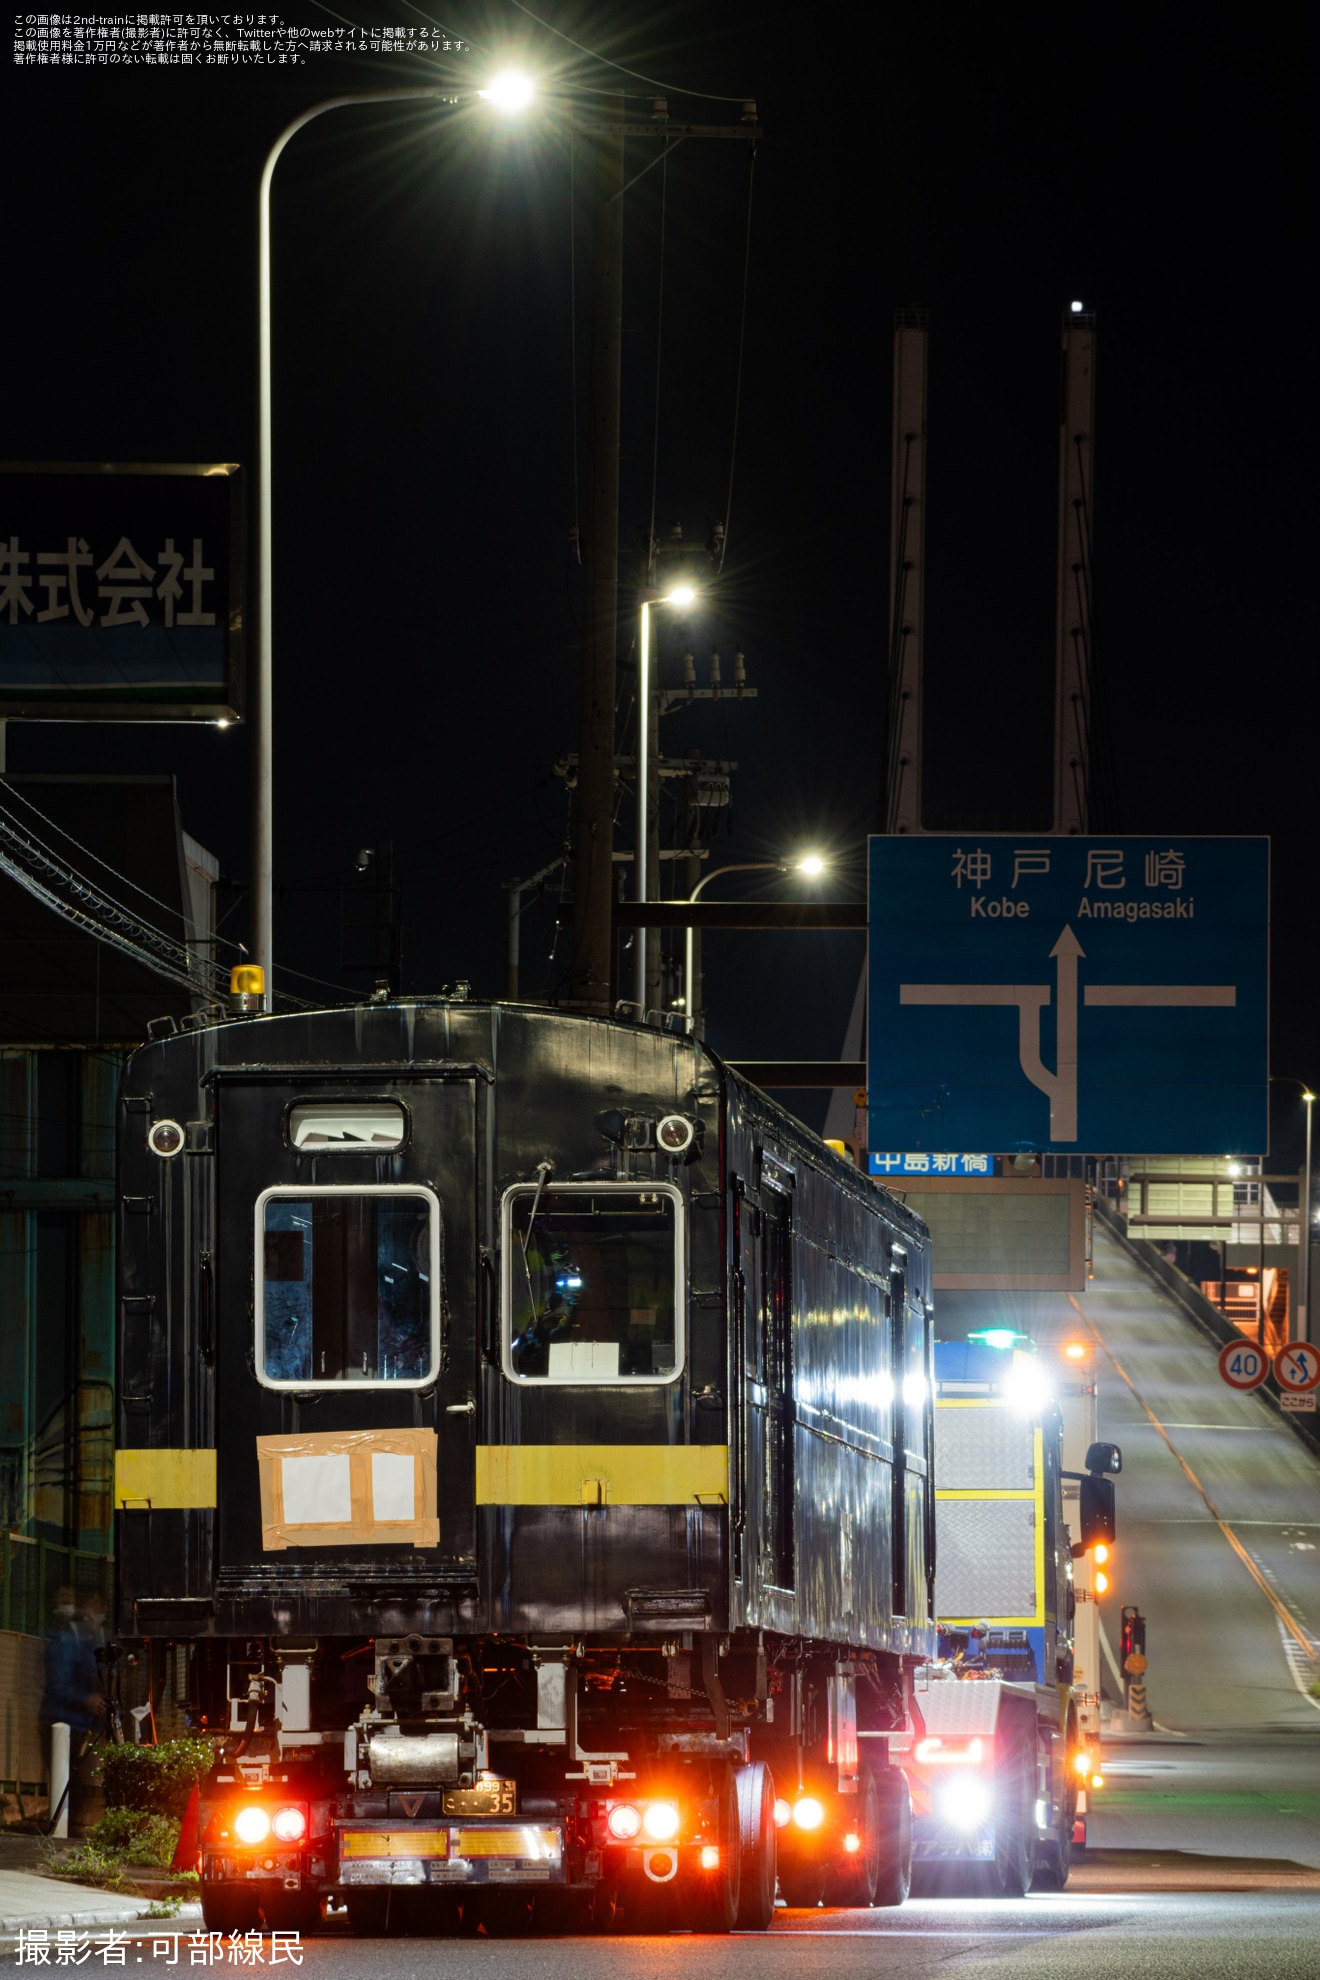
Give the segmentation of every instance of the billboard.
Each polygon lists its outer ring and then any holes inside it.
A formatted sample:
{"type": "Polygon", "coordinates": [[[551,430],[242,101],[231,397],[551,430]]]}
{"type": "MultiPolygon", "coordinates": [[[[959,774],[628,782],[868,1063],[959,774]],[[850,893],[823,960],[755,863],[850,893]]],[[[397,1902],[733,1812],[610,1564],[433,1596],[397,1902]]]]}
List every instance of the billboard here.
{"type": "Polygon", "coordinates": [[[234,464],[184,465],[0,463],[0,719],[234,720],[241,714],[243,537],[240,469],[234,464]]]}
{"type": "Polygon", "coordinates": [[[963,834],[871,838],[869,877],[868,1138],[871,1147],[912,1151],[1260,1154],[1267,1149],[1268,841],[1262,838],[1120,837],[1104,839],[963,834]]]}

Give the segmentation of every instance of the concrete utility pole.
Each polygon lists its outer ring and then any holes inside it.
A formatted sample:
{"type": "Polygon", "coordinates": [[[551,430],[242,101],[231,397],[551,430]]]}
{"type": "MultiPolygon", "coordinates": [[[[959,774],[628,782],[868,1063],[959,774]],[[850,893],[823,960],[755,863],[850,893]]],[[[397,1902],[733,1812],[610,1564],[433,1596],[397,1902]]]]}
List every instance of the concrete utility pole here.
{"type": "Polygon", "coordinates": [[[1055,780],[1053,830],[1056,834],[1083,835],[1096,824],[1092,787],[1095,764],[1091,550],[1095,389],[1095,318],[1076,302],[1063,315],[1056,652],[1055,780]]]}
{"type": "MultiPolygon", "coordinates": [[[[671,123],[664,99],[655,98],[649,117],[629,115],[626,97],[618,95],[589,117],[575,113],[573,135],[592,138],[595,146],[589,501],[584,549],[585,613],[580,710],[574,888],[574,953],[570,1001],[581,1009],[609,1012],[614,960],[613,874],[615,699],[618,616],[618,504],[622,319],[623,193],[689,137],[755,140],[760,136],[754,100],[746,99],[738,126],[671,123]],[[628,180],[624,176],[624,141],[628,136],[662,141],[663,149],[628,180]]],[[[636,880],[645,897],[648,865],[643,842],[636,880]]]]}
{"type": "Polygon", "coordinates": [[[576,1006],[606,1014],[610,1007],[613,957],[615,697],[618,601],[618,487],[619,483],[625,98],[619,97],[609,106],[619,125],[616,133],[604,117],[591,128],[595,159],[594,188],[588,505],[584,549],[585,610],[580,703],[574,895],[575,911],[571,1000],[576,1006]]]}
{"type": "Polygon", "coordinates": [[[895,312],[893,386],[888,742],[884,832],[902,834],[922,831],[922,719],[927,366],[928,334],[926,310],[908,308],[895,312]]]}

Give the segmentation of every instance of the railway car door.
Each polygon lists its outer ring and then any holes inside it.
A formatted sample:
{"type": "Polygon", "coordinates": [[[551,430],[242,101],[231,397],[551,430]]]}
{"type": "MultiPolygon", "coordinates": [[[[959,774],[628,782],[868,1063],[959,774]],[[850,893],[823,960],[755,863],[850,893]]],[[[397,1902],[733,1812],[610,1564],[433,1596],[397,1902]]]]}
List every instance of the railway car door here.
{"type": "Polygon", "coordinates": [[[266,1076],[220,1076],[217,1098],[218,1244],[214,1264],[220,1577],[332,1571],[413,1579],[435,1575],[442,1559],[472,1562],[475,1551],[473,1416],[478,1328],[475,1091],[472,1079],[369,1075],[359,1081],[279,1070],[266,1076]]]}
{"type": "Polygon", "coordinates": [[[794,1504],[795,1476],[795,1416],[793,1396],[791,1197],[763,1179],[760,1260],[760,1334],[759,1357],[765,1411],[764,1544],[761,1578],[779,1589],[793,1590],[796,1580],[794,1504]]]}

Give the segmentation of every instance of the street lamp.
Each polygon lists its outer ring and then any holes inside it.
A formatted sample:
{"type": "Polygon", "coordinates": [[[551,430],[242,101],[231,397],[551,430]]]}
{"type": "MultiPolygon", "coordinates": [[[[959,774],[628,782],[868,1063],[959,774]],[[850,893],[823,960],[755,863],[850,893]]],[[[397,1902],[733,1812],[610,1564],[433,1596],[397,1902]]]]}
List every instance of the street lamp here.
{"type": "MultiPolygon", "coordinates": [[[[651,714],[651,613],[654,606],[663,604],[685,607],[695,602],[696,592],[691,585],[679,584],[663,594],[642,596],[640,605],[638,682],[637,697],[638,716],[636,754],[636,808],[634,900],[644,904],[648,899],[649,785],[651,714]]],[[[645,1019],[647,992],[647,930],[639,927],[635,932],[636,1000],[641,1018],[645,1019]]]]}
{"type": "Polygon", "coordinates": [[[1303,1087],[1302,1097],[1305,1107],[1305,1150],[1302,1195],[1299,1221],[1300,1263],[1296,1332],[1298,1342],[1310,1341],[1309,1320],[1309,1295],[1311,1231],[1312,1119],[1312,1112],[1315,1096],[1308,1087],[1303,1087]]]}
{"type": "MultiPolygon", "coordinates": [[[[808,878],[815,879],[824,876],[827,863],[820,854],[810,853],[793,862],[775,861],[761,861],[733,863],[713,870],[702,877],[689,896],[689,904],[694,904],[709,881],[726,874],[754,870],[784,873],[797,872],[808,878]]],[[[685,931],[684,1009],[690,1029],[695,1023],[696,981],[694,927],[688,926],[685,931]]]]}
{"type": "Polygon", "coordinates": [[[260,182],[258,224],[258,357],[257,594],[254,615],[256,632],[252,687],[253,829],[251,880],[251,963],[264,972],[259,1008],[270,1009],[273,991],[273,872],[272,651],[273,635],[271,281],[270,203],[274,170],[289,141],[312,120],[334,109],[388,102],[436,102],[454,109],[474,100],[484,100],[506,113],[524,109],[534,93],[529,79],[507,72],[493,78],[488,90],[458,91],[438,86],[353,92],[320,101],[292,120],[278,136],[267,155],[260,182]]]}

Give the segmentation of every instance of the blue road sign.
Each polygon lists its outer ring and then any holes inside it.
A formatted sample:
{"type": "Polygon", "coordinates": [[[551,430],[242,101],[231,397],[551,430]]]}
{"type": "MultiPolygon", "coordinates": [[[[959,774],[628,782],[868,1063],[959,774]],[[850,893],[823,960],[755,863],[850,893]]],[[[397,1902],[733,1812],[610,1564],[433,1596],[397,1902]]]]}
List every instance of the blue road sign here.
{"type": "Polygon", "coordinates": [[[1258,1154],[1267,1149],[1268,841],[1262,838],[972,836],[881,836],[870,839],[868,1066],[869,1142],[883,1149],[1258,1154]]]}
{"type": "Polygon", "coordinates": [[[975,1154],[939,1152],[884,1153],[871,1150],[868,1154],[868,1173],[878,1176],[911,1175],[977,1176],[990,1177],[994,1175],[994,1156],[988,1153],[975,1154]]]}

